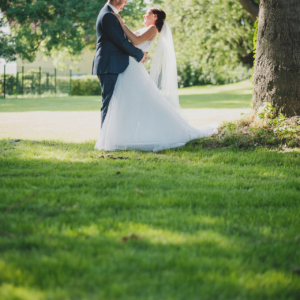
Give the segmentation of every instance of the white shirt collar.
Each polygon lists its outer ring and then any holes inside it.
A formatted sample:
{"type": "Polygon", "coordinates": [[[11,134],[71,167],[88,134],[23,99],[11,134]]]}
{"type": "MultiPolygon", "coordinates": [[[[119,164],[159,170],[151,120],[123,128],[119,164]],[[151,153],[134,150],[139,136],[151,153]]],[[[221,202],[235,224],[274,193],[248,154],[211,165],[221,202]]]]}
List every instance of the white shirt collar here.
{"type": "Polygon", "coordinates": [[[112,5],[109,3],[108,2],[108,7],[109,5],[112,9],[114,13],[119,14],[118,10],[112,5]]]}

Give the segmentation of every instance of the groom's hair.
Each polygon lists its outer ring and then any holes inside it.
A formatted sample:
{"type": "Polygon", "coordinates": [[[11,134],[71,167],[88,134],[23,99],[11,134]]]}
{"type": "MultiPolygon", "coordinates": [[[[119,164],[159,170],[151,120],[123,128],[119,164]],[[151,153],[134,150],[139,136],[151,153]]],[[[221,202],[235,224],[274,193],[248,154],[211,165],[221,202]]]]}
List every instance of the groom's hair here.
{"type": "Polygon", "coordinates": [[[120,4],[118,2],[120,1],[118,0],[108,0],[108,3],[113,4],[115,2],[117,4],[120,4]]]}
{"type": "Polygon", "coordinates": [[[157,15],[157,19],[155,23],[155,25],[158,30],[158,32],[161,32],[162,27],[166,18],[166,14],[162,9],[156,8],[150,8],[149,11],[150,12],[153,14],[157,15]]]}

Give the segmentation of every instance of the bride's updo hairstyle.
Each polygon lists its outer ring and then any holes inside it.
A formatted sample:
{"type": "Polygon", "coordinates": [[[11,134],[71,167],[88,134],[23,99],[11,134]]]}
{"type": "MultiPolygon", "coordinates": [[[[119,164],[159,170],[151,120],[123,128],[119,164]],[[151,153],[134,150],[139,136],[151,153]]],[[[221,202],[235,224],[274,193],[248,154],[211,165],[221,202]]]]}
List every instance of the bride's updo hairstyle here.
{"type": "Polygon", "coordinates": [[[157,27],[158,32],[161,32],[162,28],[163,25],[166,18],[166,14],[162,9],[156,8],[150,8],[149,12],[150,11],[153,14],[157,15],[157,19],[155,23],[156,29],[157,27]]]}

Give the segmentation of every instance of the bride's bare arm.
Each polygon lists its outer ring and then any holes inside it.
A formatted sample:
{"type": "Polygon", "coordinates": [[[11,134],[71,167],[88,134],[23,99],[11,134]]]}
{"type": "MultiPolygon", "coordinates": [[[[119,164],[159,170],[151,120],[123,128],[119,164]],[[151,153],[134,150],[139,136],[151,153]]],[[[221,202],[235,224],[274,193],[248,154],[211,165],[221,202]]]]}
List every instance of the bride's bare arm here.
{"type": "Polygon", "coordinates": [[[131,31],[124,23],[120,15],[116,14],[113,14],[117,17],[121,24],[124,32],[133,45],[138,45],[146,41],[151,40],[154,38],[157,32],[157,30],[155,26],[153,25],[148,27],[146,31],[142,34],[138,36],[131,31]]]}

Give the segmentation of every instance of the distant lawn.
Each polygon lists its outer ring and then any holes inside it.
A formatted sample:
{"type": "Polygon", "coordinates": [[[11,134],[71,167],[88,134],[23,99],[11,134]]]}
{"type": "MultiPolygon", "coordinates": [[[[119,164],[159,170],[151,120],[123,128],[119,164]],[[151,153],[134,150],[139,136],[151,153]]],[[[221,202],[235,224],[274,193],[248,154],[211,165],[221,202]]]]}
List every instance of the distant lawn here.
{"type": "Polygon", "coordinates": [[[252,99],[252,94],[253,88],[252,84],[250,80],[242,82],[220,86],[201,86],[185,88],[179,90],[180,99],[180,103],[183,108],[250,108],[250,103],[252,99]]]}
{"type": "Polygon", "coordinates": [[[241,151],[233,148],[207,150],[191,143],[180,150],[170,150],[157,153],[146,153],[134,151],[125,151],[111,154],[129,159],[112,159],[93,149],[95,143],[72,144],[53,141],[42,142],[22,141],[18,143],[2,139],[0,146],[0,300],[156,300],[277,300],[282,299],[299,300],[300,277],[295,271],[300,265],[300,151],[282,153],[261,148],[250,151],[241,151]]]}
{"type": "Polygon", "coordinates": [[[0,112],[16,112],[39,111],[89,111],[100,110],[101,106],[101,97],[97,96],[74,96],[72,97],[60,97],[30,98],[26,98],[8,99],[6,100],[0,99],[0,112]]]}
{"type": "MultiPolygon", "coordinates": [[[[183,108],[248,108],[252,97],[252,85],[249,80],[243,82],[221,86],[204,86],[184,88],[179,90],[180,98],[180,103],[183,108]]],[[[7,99],[0,99],[0,112],[15,112],[38,111],[88,111],[99,110],[101,106],[101,96],[74,96],[72,97],[25,98],[7,99]]]]}

